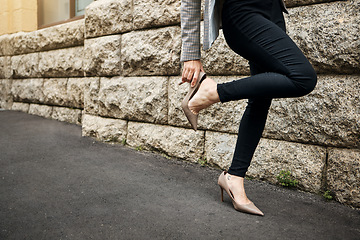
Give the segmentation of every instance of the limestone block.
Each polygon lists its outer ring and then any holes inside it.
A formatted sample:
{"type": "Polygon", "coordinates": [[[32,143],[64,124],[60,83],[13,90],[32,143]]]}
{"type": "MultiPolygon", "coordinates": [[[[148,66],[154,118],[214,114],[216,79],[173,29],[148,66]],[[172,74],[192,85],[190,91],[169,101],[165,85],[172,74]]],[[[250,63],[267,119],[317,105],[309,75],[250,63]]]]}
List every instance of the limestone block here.
{"type": "MultiPolygon", "coordinates": [[[[200,129],[228,132],[233,133],[237,133],[241,117],[246,106],[246,100],[239,100],[241,101],[236,101],[224,103],[218,103],[213,105],[208,108],[201,111],[199,116],[198,127],[200,129]]],[[[181,80],[180,76],[176,77],[170,77],[169,88],[169,124],[171,125],[185,127],[191,127],[188,121],[181,108],[181,102],[188,90],[189,85],[187,84],[177,85],[181,80]]],[[[218,83],[222,83],[230,81],[241,78],[243,77],[239,76],[223,77],[219,76],[208,76],[213,79],[218,83]]]]}
{"type": "Polygon", "coordinates": [[[92,3],[86,8],[85,15],[85,34],[86,38],[88,38],[100,36],[126,32],[133,29],[132,0],[99,0],[92,3]]]}
{"type": "Polygon", "coordinates": [[[66,93],[67,99],[69,103],[69,106],[76,108],[84,108],[84,94],[86,87],[87,82],[91,80],[84,78],[69,78],[67,84],[66,89],[66,93]]]}
{"type": "Polygon", "coordinates": [[[10,78],[11,76],[11,61],[10,63],[11,58],[7,56],[3,56],[5,57],[0,57],[0,79],[3,78],[10,78]]]}
{"type": "Polygon", "coordinates": [[[167,85],[168,79],[165,77],[114,77],[112,78],[101,78],[100,83],[100,90],[98,95],[99,101],[99,115],[103,116],[140,121],[167,124],[167,85]]]}
{"type": "Polygon", "coordinates": [[[79,20],[70,22],[43,29],[36,31],[38,36],[37,41],[38,46],[37,51],[51,50],[69,47],[80,46],[84,44],[84,36],[85,22],[84,18],[79,20]]]}
{"type": "Polygon", "coordinates": [[[11,55],[13,51],[10,42],[11,35],[9,34],[3,34],[5,35],[0,35],[0,56],[7,56],[11,55]]]}
{"type": "Polygon", "coordinates": [[[209,131],[205,131],[205,156],[209,164],[216,165],[223,169],[228,169],[231,163],[236,143],[237,135],[233,134],[217,132],[209,131]]]}
{"type": "Polygon", "coordinates": [[[10,109],[13,102],[13,98],[11,93],[12,81],[14,80],[6,79],[0,79],[0,108],[9,109],[10,109]]]}
{"type": "Polygon", "coordinates": [[[64,107],[58,107],[54,106],[52,111],[51,118],[54,119],[61,121],[72,123],[80,125],[81,124],[82,114],[81,110],[79,109],[75,109],[64,107]]]}
{"type": "MultiPolygon", "coordinates": [[[[263,180],[266,180],[275,183],[277,182],[276,176],[283,170],[287,170],[291,172],[293,177],[298,180],[300,188],[313,192],[318,192],[321,187],[321,178],[326,156],[326,149],[323,147],[266,139],[261,139],[247,173],[248,176],[263,180]]],[[[231,163],[236,142],[237,136],[232,134],[206,131],[205,140],[205,155],[208,161],[223,168],[228,168],[231,163]]]]}
{"type": "Polygon", "coordinates": [[[121,71],[121,60],[120,56],[121,52],[120,49],[121,45],[121,35],[114,35],[110,36],[101,37],[97,38],[87,39],[86,38],[84,46],[85,50],[84,67],[85,72],[87,76],[111,76],[120,75],[121,71]]]}
{"type": "Polygon", "coordinates": [[[102,141],[109,142],[121,142],[125,139],[126,141],[127,129],[127,121],[118,119],[104,118],[87,114],[85,114],[83,118],[82,127],[82,135],[87,136],[94,137],[102,141]]]}
{"type": "Polygon", "coordinates": [[[169,0],[165,1],[153,0],[133,0],[133,15],[134,27],[135,29],[148,28],[152,28],[158,26],[165,26],[179,24],[180,22],[180,9],[181,1],[177,0],[169,0]]]}
{"type": "Polygon", "coordinates": [[[100,78],[96,77],[92,78],[88,78],[85,80],[84,95],[84,112],[90,114],[94,115],[98,115],[99,109],[99,98],[100,82],[100,78]]]}
{"type": "Polygon", "coordinates": [[[200,157],[201,159],[204,148],[204,131],[198,131],[196,132],[190,129],[179,128],[161,125],[150,124],[148,123],[128,122],[128,128],[127,143],[133,147],[140,147],[143,149],[160,151],[172,156],[188,160],[196,163],[200,157]]]}
{"type": "Polygon", "coordinates": [[[52,78],[50,79],[44,79],[43,89],[44,97],[44,103],[48,105],[57,105],[61,106],[68,105],[67,88],[67,83],[68,79],[66,78],[52,78]]]}
{"type": "Polygon", "coordinates": [[[247,174],[251,177],[254,177],[263,180],[269,181],[274,183],[277,182],[276,176],[283,170],[290,171],[294,179],[298,180],[298,184],[299,188],[312,192],[319,192],[321,187],[322,173],[325,164],[326,154],[326,148],[314,145],[295,143],[275,140],[261,139],[260,143],[254,155],[254,158],[247,174]]]}
{"type": "Polygon", "coordinates": [[[12,56],[11,59],[11,63],[12,77],[15,78],[30,78],[39,77],[41,76],[39,70],[39,53],[30,53],[28,54],[12,56]]]}
{"type": "Polygon", "coordinates": [[[11,89],[11,93],[13,96],[14,101],[22,102],[39,103],[43,103],[45,98],[43,90],[43,79],[38,78],[40,79],[19,79],[13,80],[11,89]]]}
{"type": "Polygon", "coordinates": [[[38,36],[37,31],[34,31],[30,32],[19,32],[9,35],[9,42],[11,47],[11,51],[10,55],[17,55],[36,52],[36,51],[39,47],[38,46],[38,36]]]}
{"type": "Polygon", "coordinates": [[[180,75],[180,66],[179,57],[181,46],[180,27],[176,26],[174,27],[168,27],[143,31],[137,31],[123,34],[122,39],[122,47],[121,51],[122,59],[122,69],[124,75],[138,76],[145,75],[180,75]]]}
{"type": "Polygon", "coordinates": [[[9,55],[16,55],[35,52],[70,47],[76,46],[83,45],[84,37],[84,20],[82,19],[80,20],[74,21],[42,29],[36,31],[26,32],[20,32],[13,34],[9,35],[9,42],[10,46],[8,49],[9,55]]]}
{"type": "Polygon", "coordinates": [[[329,150],[328,164],[327,171],[327,181],[329,190],[335,193],[336,198],[339,202],[351,205],[355,207],[360,207],[360,153],[359,149],[339,149],[333,148],[329,150]]]}
{"type": "Polygon", "coordinates": [[[74,47],[72,48],[68,48],[43,52],[39,52],[39,71],[43,77],[69,77],[84,76],[83,66],[84,48],[82,47],[74,47]]]}
{"type": "Polygon", "coordinates": [[[52,110],[53,108],[52,106],[44,105],[34,104],[30,104],[30,105],[28,113],[34,115],[36,115],[47,118],[51,118],[52,114],[52,110]]]}
{"type": "Polygon", "coordinates": [[[359,96],[360,88],[359,82],[360,76],[326,75],[324,76],[319,76],[317,87],[313,92],[302,98],[274,100],[270,110],[264,135],[269,138],[284,139],[282,140],[310,143],[321,145],[360,148],[360,107],[359,109],[360,100],[359,96]]]}
{"type": "Polygon", "coordinates": [[[219,36],[209,50],[205,51],[201,48],[202,54],[201,52],[202,58],[202,62],[206,73],[212,75],[249,75],[250,73],[248,61],[234,52],[227,44],[224,37],[222,30],[219,31],[219,36]]]}
{"type": "Polygon", "coordinates": [[[360,73],[360,43],[359,39],[360,25],[360,0],[350,0],[348,1],[339,1],[331,3],[327,3],[300,7],[289,9],[289,14],[287,17],[287,26],[290,37],[295,41],[312,63],[317,72],[324,73],[360,73]]]}
{"type": "Polygon", "coordinates": [[[30,104],[28,103],[14,102],[12,105],[11,110],[25,112],[26,114],[29,110],[30,104]]]}

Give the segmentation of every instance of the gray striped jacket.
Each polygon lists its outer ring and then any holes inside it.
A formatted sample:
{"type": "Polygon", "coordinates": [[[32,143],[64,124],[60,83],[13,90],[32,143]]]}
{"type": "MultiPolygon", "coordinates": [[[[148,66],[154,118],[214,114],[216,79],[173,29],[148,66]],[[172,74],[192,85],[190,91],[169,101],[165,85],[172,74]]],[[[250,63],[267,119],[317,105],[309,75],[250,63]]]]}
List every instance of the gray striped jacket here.
{"type": "MultiPolygon", "coordinates": [[[[201,58],[200,43],[200,33],[201,11],[201,0],[181,0],[181,36],[182,42],[181,61],[196,60],[201,58]]],[[[221,11],[224,0],[205,0],[204,19],[204,30],[203,49],[205,50],[209,49],[218,36],[221,23],[221,11]]],[[[287,11],[284,2],[282,1],[283,11],[287,13],[287,11]]]]}

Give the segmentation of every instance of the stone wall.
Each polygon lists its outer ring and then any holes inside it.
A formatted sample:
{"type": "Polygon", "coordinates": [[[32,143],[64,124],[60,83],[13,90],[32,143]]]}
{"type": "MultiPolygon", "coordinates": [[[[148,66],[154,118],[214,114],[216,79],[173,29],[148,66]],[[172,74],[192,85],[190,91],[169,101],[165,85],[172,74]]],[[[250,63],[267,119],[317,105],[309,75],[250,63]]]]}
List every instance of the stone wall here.
{"type": "MultiPolygon", "coordinates": [[[[187,90],[186,84],[179,86],[181,69],[179,58],[181,49],[179,9],[181,0],[158,1],[154,0],[96,0],[86,10],[85,19],[32,32],[0,36],[0,104],[2,108],[22,111],[41,116],[82,125],[83,136],[91,136],[103,141],[125,143],[130,146],[159,151],[171,156],[194,162],[201,160],[225,169],[229,166],[233,153],[239,121],[246,104],[246,100],[213,105],[201,113],[197,133],[192,130],[180,108],[180,102],[187,90]]],[[[316,193],[331,190],[338,201],[360,208],[360,103],[359,99],[360,85],[360,42],[359,38],[360,24],[360,0],[340,1],[306,0],[288,0],[289,13],[286,17],[288,32],[312,63],[319,75],[318,85],[312,93],[304,97],[293,99],[278,99],[273,102],[264,134],[247,176],[274,182],[280,170],[289,170],[299,182],[299,188],[316,193]]],[[[217,82],[226,82],[249,75],[248,63],[228,48],[221,33],[211,50],[202,53],[204,68],[217,82]]]]}

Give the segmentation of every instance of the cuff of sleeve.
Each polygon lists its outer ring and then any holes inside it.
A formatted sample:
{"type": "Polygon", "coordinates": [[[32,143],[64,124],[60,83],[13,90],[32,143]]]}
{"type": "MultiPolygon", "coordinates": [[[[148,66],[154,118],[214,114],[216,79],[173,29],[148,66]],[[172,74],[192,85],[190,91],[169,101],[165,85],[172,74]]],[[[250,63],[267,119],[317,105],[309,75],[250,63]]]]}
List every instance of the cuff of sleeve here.
{"type": "Polygon", "coordinates": [[[187,51],[187,49],[183,48],[183,52],[182,50],[180,60],[182,62],[193,60],[197,60],[201,59],[201,52],[199,50],[193,51],[187,51]]]}

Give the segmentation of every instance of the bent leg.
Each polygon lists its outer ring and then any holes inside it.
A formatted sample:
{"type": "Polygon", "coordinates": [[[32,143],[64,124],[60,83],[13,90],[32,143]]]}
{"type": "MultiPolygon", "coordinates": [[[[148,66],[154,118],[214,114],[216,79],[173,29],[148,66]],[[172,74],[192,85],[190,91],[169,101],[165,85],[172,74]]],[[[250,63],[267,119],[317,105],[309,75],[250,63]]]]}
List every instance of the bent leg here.
{"type": "Polygon", "coordinates": [[[265,71],[264,73],[222,84],[218,84],[217,88],[221,102],[225,102],[234,100],[254,98],[274,98],[297,97],[302,96],[312,91],[315,87],[317,78],[314,70],[309,62],[301,51],[285,32],[277,25],[259,14],[251,14],[245,18],[236,16],[234,17],[229,17],[224,20],[223,29],[226,40],[231,49],[237,53],[255,64],[265,71]]]}

